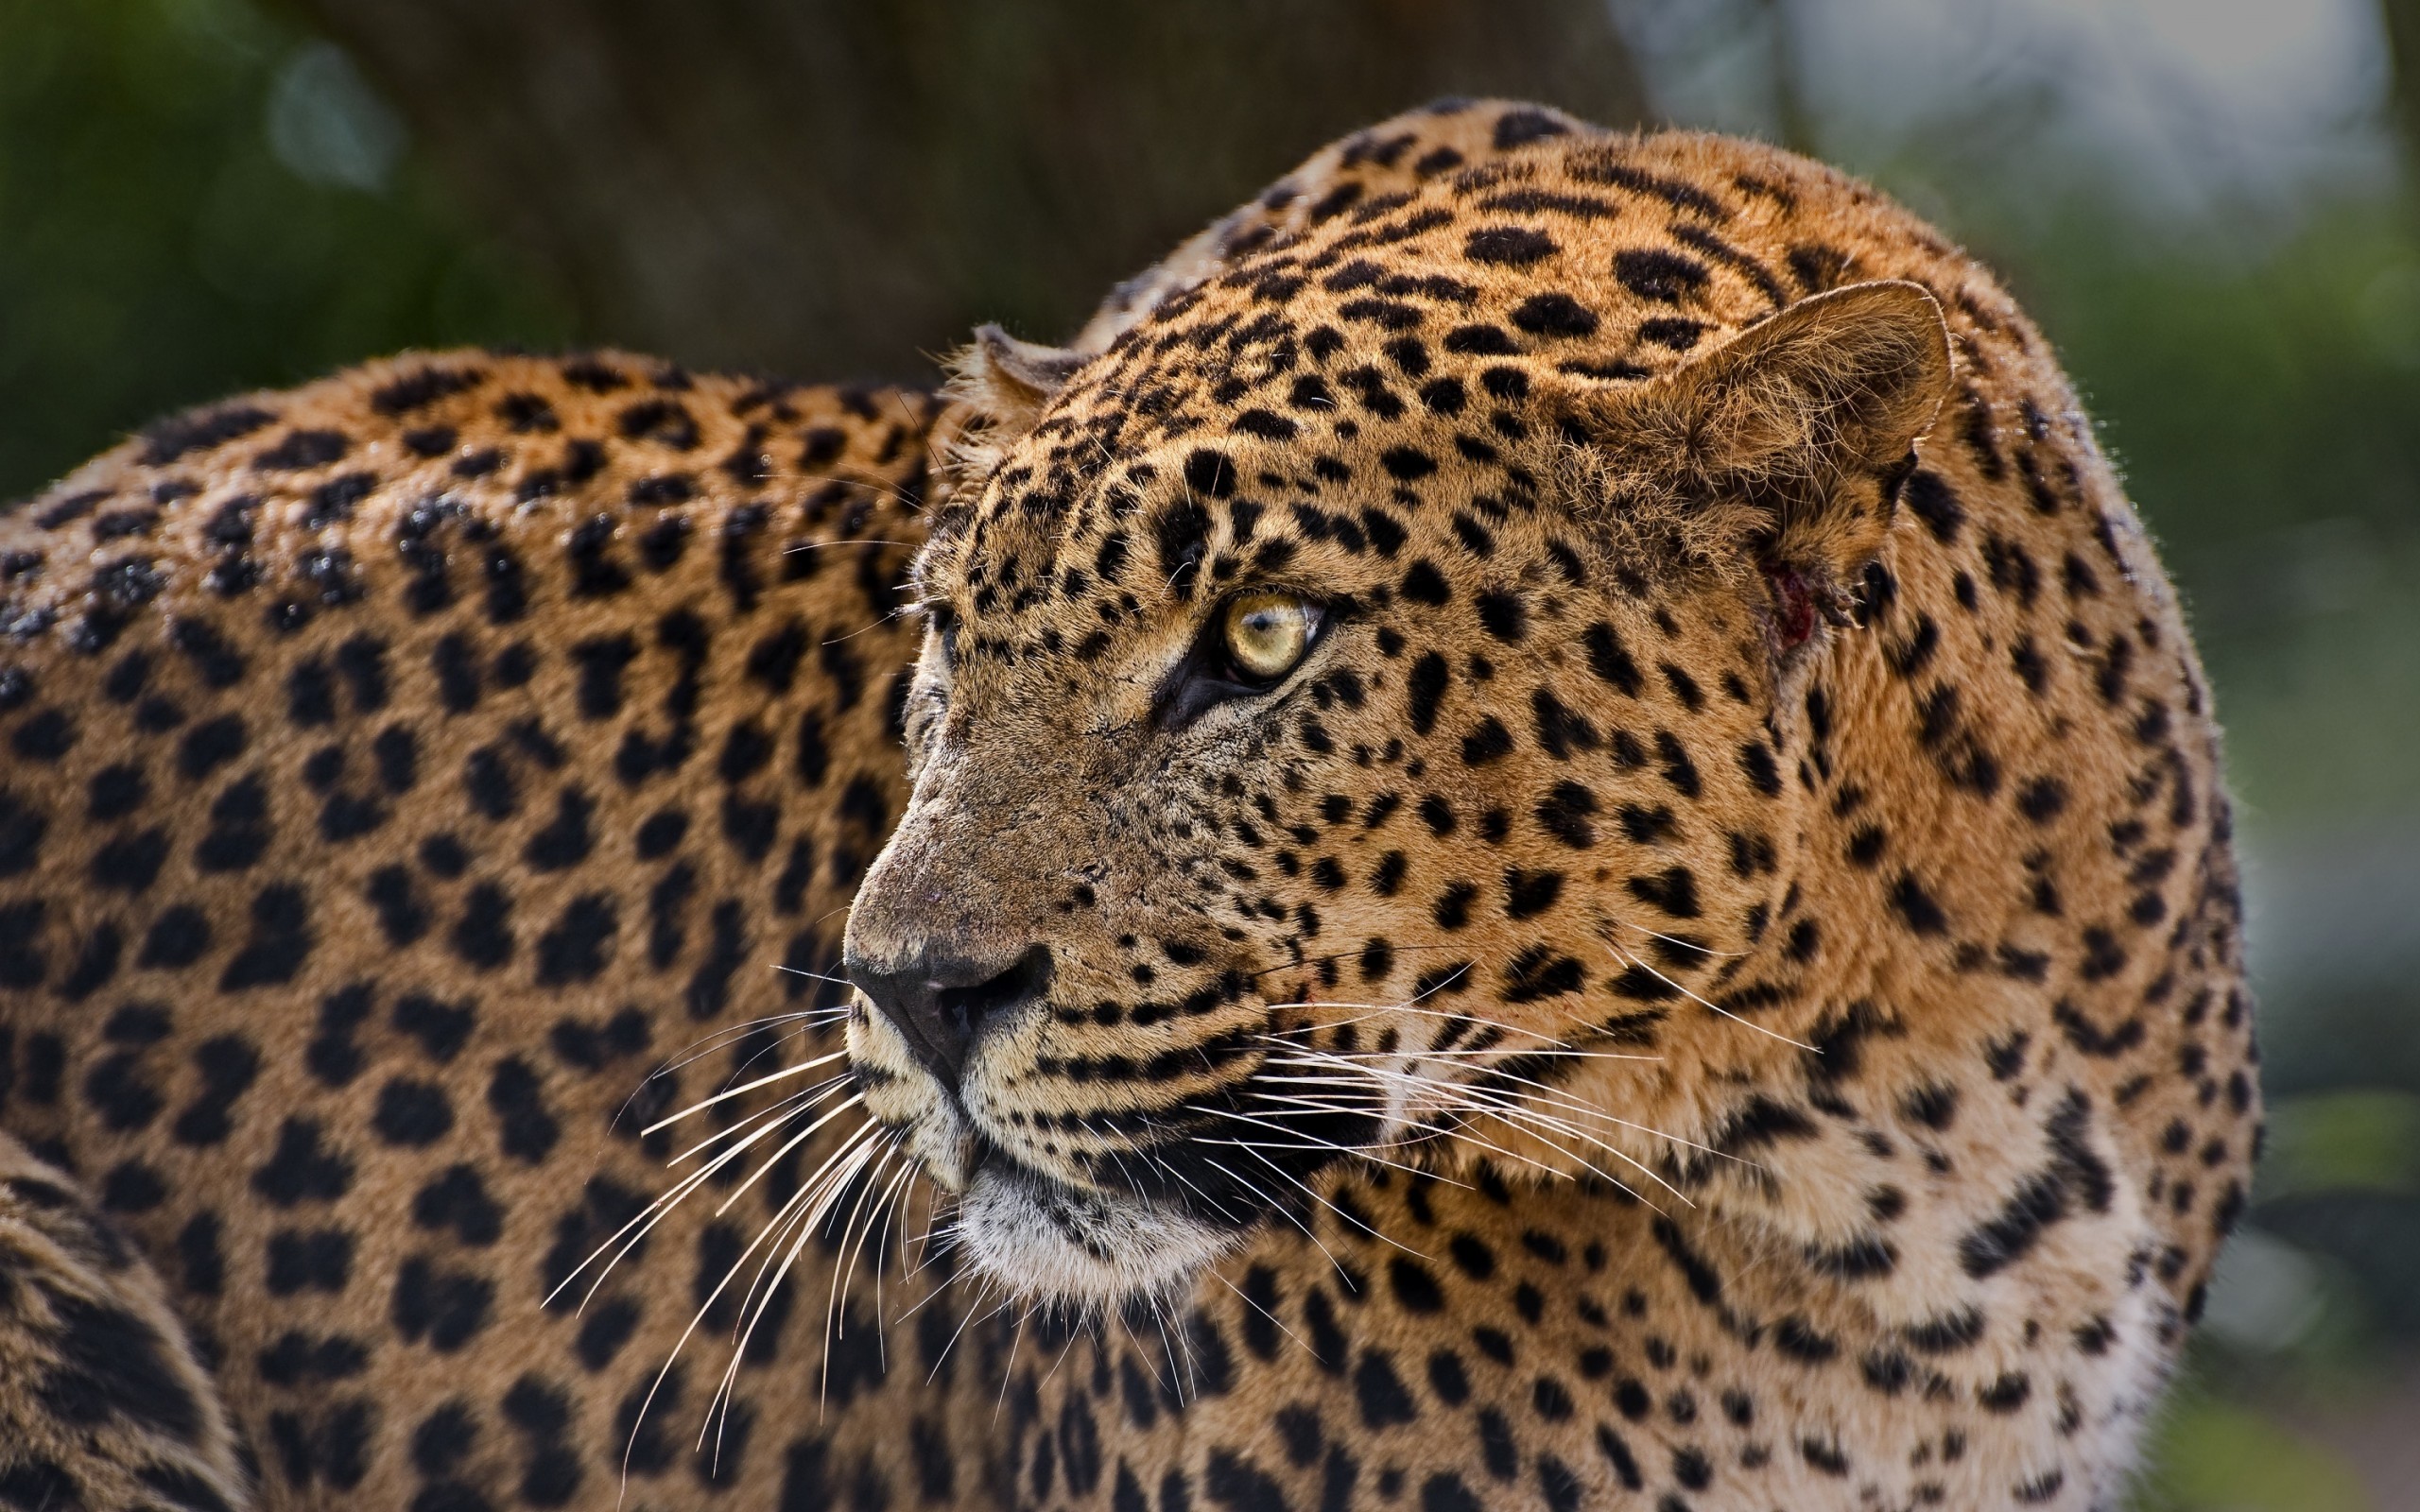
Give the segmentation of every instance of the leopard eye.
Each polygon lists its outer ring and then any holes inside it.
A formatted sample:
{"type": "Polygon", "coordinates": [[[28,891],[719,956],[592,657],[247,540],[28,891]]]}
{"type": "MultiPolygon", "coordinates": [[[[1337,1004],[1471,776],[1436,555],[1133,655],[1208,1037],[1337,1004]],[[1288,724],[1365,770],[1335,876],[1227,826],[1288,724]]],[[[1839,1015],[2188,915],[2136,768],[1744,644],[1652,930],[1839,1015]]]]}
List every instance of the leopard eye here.
{"type": "Polygon", "coordinates": [[[1223,637],[1226,653],[1239,681],[1268,685],[1285,677],[1304,659],[1319,630],[1322,613],[1322,606],[1287,592],[1263,590],[1247,593],[1231,601],[1224,611],[1223,637]]]}

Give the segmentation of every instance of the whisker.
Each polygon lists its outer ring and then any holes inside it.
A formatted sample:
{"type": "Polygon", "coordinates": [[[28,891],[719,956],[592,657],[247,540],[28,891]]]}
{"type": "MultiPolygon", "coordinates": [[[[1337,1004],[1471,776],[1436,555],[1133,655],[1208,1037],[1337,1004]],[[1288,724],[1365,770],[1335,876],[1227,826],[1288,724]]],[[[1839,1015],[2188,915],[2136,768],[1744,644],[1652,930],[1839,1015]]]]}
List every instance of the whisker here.
{"type": "Polygon", "coordinates": [[[1278,1164],[1258,1147],[1245,1142],[1236,1142],[1241,1148],[1312,1197],[1315,1202],[1334,1212],[1348,1229],[1358,1229],[1382,1242],[1422,1260],[1431,1259],[1426,1253],[1411,1248],[1383,1233],[1366,1222],[1353,1217],[1311,1186],[1278,1164]]]}
{"type": "Polygon", "coordinates": [[[705,1109],[765,1086],[801,1074],[807,1071],[846,1057],[848,1052],[844,1049],[831,1052],[767,1074],[701,1100],[642,1129],[642,1135],[649,1135],[705,1109]]]}
{"type": "MultiPolygon", "coordinates": [[[[721,1216],[770,1170],[779,1160],[838,1116],[862,1103],[862,1093],[852,1095],[817,1119],[782,1145],[735,1189],[715,1211],[716,1216],[721,1216]]],[[[870,1119],[867,1127],[873,1127],[870,1119]]]]}
{"type": "MultiPolygon", "coordinates": [[[[1231,1119],[1270,1128],[1308,1142],[1289,1146],[1295,1149],[1322,1149],[1357,1159],[1366,1160],[1408,1174],[1431,1177],[1447,1184],[1469,1190],[1464,1184],[1442,1174],[1387,1160],[1372,1153],[1374,1146],[1351,1146],[1319,1139],[1305,1132],[1271,1121],[1232,1110],[1188,1105],[1187,1110],[1231,1119]]],[[[1316,1110],[1344,1113],[1359,1113],[1367,1110],[1331,1104],[1319,1107],[1316,1110]]],[[[1270,1100],[1294,1100],[1279,1094],[1255,1094],[1267,1096],[1270,1100]]],[[[1406,1142],[1396,1141],[1383,1147],[1406,1148],[1406,1142]]],[[[1214,1141],[1209,1142],[1241,1143],[1245,1141],[1214,1141]]]]}
{"type": "MultiPolygon", "coordinates": [[[[1411,1058],[1450,1058],[1493,1056],[1512,1057],[1593,1058],[1661,1062],[1664,1057],[1584,1050],[1496,1045],[1477,1048],[1407,1049],[1389,1052],[1364,1051],[1320,1051],[1316,1053],[1349,1059],[1380,1061],[1411,1058]]],[[[1299,1041],[1277,1034],[1263,1034],[1259,1039],[1291,1048],[1304,1048],[1299,1041]]]]}
{"type": "Polygon", "coordinates": [[[755,1125],[785,1120],[804,1111],[851,1085],[851,1078],[844,1073],[786,1095],[768,1107],[736,1120],[728,1127],[711,1132],[690,1147],[670,1158],[666,1163],[675,1167],[722,1141],[736,1137],[755,1125]]]}
{"type": "Polygon", "coordinates": [[[1812,1054],[1822,1054],[1817,1047],[1766,1027],[1712,1003],[1642,960],[1631,955],[1605,940],[1607,950],[1625,964],[1643,970],[1708,1010],[1768,1037],[1812,1054]]]}
{"type": "MultiPolygon", "coordinates": [[[[1518,1098],[1462,1083],[1442,1083],[1378,1067],[1352,1066],[1356,1074],[1409,1080],[1434,1095],[1445,1088],[1468,1108],[1500,1116],[1514,1114],[1560,1126],[1572,1137],[1583,1139],[1633,1167],[1686,1203],[1691,1199],[1634,1157],[1567,1121],[1554,1119],[1529,1107],[1518,1098]]],[[[1507,1079],[1534,1086],[1557,1101],[1557,1105],[1626,1127],[1685,1144],[1690,1143],[1637,1125],[1575,1101],[1562,1098],[1552,1088],[1507,1074],[1507,1079]]],[[[1268,1080],[1283,1082],[1289,1078],[1264,1076],[1268,1080]]],[[[1319,1064],[1315,1052],[1309,1063],[1319,1064]]]]}
{"type": "Polygon", "coordinates": [[[1687,940],[1666,935],[1628,920],[1617,919],[1612,921],[1620,927],[1632,929],[1682,949],[1689,950],[1710,957],[1736,958],[1748,954],[1744,952],[1721,952],[1691,940],[1687,940]]]}
{"type": "MultiPolygon", "coordinates": [[[[1321,1240],[1308,1223],[1288,1213],[1287,1206],[1251,1181],[1246,1180],[1221,1162],[1204,1156],[1202,1161],[1257,1198],[1270,1211],[1288,1215],[1292,1224],[1329,1262],[1340,1279],[1350,1284],[1350,1274],[1338,1258],[1321,1240]]],[[[1274,1168],[1273,1163],[1245,1147],[1274,1168]]]]}
{"type": "MultiPolygon", "coordinates": [[[[855,984],[845,977],[838,977],[780,963],[772,963],[771,969],[778,972],[799,976],[855,990],[855,984]]],[[[839,1005],[811,1011],[844,1015],[852,1010],[846,1005],[839,1005]]]]}
{"type": "MultiPolygon", "coordinates": [[[[1449,1099],[1447,1110],[1515,1120],[1534,1120],[1533,1133],[1540,1128],[1551,1129],[1562,1121],[1548,1119],[1513,1102],[1482,1098],[1480,1090],[1461,1084],[1438,1083],[1410,1077],[1433,1097],[1441,1094],[1449,1099]]],[[[1641,1161],[1574,1126],[1564,1125],[1568,1137],[1582,1139],[1620,1160],[1694,1207],[1690,1201],[1641,1161]]],[[[1452,1137],[1563,1178],[1568,1174],[1484,1140],[1462,1127],[1452,1130],[1452,1137]]],[[[1634,1189],[1577,1153],[1546,1141],[1553,1148],[1586,1170],[1635,1196],[1634,1189]]],[[[1334,1078],[1265,1077],[1277,1082],[1296,1081],[1314,1086],[1342,1086],[1348,1084],[1334,1078]]],[[[1364,1075],[1405,1075],[1358,1066],[1355,1072],[1364,1075]]]]}

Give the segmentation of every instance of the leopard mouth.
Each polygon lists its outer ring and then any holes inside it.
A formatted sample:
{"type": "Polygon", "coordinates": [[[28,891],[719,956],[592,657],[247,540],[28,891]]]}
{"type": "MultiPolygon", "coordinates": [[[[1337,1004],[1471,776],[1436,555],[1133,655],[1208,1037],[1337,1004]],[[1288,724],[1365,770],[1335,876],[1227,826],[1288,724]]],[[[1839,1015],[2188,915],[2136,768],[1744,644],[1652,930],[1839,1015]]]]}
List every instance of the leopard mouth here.
{"type": "Polygon", "coordinates": [[[1320,1099],[1335,1108],[1303,1108],[1252,1074],[1161,1106],[1088,1113],[1033,1109],[1011,1076],[981,1055],[950,1078],[913,1054],[884,1014],[863,1013],[852,1022],[853,1064],[870,1110],[954,1204],[942,1230],[966,1269],[1014,1296],[1112,1305],[1167,1296],[1190,1284],[1204,1267],[1270,1224],[1308,1226],[1320,1172],[1380,1140],[1385,1109],[1346,1107],[1342,1093],[1320,1099]]]}

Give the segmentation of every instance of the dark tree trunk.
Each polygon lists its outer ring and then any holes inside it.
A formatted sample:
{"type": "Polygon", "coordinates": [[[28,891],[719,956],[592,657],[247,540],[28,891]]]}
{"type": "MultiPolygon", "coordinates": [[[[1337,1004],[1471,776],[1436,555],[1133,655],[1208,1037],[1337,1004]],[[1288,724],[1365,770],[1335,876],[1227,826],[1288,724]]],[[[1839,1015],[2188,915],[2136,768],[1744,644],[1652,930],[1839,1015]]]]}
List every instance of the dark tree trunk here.
{"type": "Polygon", "coordinates": [[[1601,0],[1063,0],[991,5],[916,0],[300,0],[380,81],[476,212],[562,284],[595,337],[655,349],[699,364],[770,368],[816,376],[917,374],[983,318],[1042,339],[1070,335],[1098,296],[1335,134],[1446,93],[1535,97],[1612,125],[1637,118],[1641,89],[1601,0]]]}
{"type": "Polygon", "coordinates": [[[2399,131],[2408,197],[2412,200],[2416,212],[2420,212],[2420,0],[2381,0],[2382,18],[2389,46],[2392,103],[2399,131]]]}

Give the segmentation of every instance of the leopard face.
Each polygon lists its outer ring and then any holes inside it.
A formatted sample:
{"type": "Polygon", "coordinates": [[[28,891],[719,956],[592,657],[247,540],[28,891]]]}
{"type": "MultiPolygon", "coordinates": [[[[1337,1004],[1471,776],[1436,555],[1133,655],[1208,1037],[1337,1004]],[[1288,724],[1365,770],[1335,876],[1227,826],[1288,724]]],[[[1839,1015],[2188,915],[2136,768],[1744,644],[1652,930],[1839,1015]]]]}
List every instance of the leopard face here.
{"type": "Polygon", "coordinates": [[[1356,257],[1351,232],[1301,238],[1160,309],[1063,387],[924,553],[917,576],[929,627],[908,711],[915,797],[854,910],[850,967],[870,1005],[850,1039],[869,1105],[959,1197],[957,1228],[977,1265],[1010,1287],[1104,1300],[1172,1289],[1263,1222],[1303,1220],[1319,1169],[1345,1156],[1450,1170],[1472,1155],[1651,1186],[1663,1177],[1604,1134],[1648,1109],[1630,1083],[1688,1084],[1692,1026],[1675,1033],[1675,1005],[1705,1012],[1772,940],[1791,887],[1807,789],[1783,778],[1807,744],[1802,674],[1846,613],[1950,376],[1935,301],[1910,284],[1870,284],[1805,301],[1682,362],[1642,258],[1501,209],[1457,216],[1416,198],[1394,214],[1432,236],[1356,257]],[[1661,342],[1662,371],[1612,353],[1661,342]]]}

